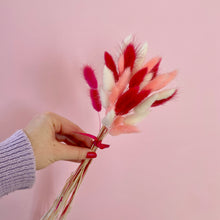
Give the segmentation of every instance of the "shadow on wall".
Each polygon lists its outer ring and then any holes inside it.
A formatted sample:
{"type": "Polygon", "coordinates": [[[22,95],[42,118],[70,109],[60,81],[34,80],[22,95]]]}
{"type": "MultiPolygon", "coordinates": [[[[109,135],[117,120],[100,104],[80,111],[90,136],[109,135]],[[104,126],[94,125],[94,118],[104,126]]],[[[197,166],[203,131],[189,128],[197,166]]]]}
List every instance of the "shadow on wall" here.
{"type": "Polygon", "coordinates": [[[54,198],[54,172],[53,165],[52,165],[45,169],[40,171],[37,175],[36,182],[34,188],[33,198],[32,203],[32,207],[30,211],[30,217],[29,219],[35,220],[39,220],[46,212],[49,209],[53,202],[54,198]]]}
{"type": "Polygon", "coordinates": [[[27,124],[32,118],[35,112],[36,111],[25,103],[19,100],[14,100],[16,101],[11,102],[1,110],[0,118],[1,124],[0,141],[2,141],[7,138],[11,135],[17,130],[22,128],[26,126],[27,124]]]}

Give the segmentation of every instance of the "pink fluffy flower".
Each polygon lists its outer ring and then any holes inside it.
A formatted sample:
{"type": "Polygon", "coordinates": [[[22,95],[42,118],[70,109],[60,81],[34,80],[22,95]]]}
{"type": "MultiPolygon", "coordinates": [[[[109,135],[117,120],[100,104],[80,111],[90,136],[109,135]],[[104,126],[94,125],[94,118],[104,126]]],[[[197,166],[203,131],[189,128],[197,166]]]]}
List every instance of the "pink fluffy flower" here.
{"type": "Polygon", "coordinates": [[[164,92],[160,91],[169,84],[177,75],[177,71],[173,71],[168,73],[160,74],[161,57],[155,57],[146,62],[145,59],[148,45],[147,43],[137,46],[134,41],[133,37],[129,35],[122,43],[121,52],[115,62],[112,55],[106,51],[104,55],[105,65],[103,73],[103,85],[99,88],[101,92],[101,101],[97,87],[98,87],[94,73],[88,65],[84,69],[84,75],[87,82],[90,86],[92,104],[96,111],[101,111],[101,104],[106,110],[105,116],[102,121],[103,125],[109,129],[109,133],[113,135],[118,135],[124,133],[130,133],[137,132],[138,130],[135,124],[145,118],[148,114],[151,107],[155,107],[163,104],[175,97],[177,93],[177,89],[171,89],[164,92]],[[118,122],[120,117],[120,124],[118,122]]]}

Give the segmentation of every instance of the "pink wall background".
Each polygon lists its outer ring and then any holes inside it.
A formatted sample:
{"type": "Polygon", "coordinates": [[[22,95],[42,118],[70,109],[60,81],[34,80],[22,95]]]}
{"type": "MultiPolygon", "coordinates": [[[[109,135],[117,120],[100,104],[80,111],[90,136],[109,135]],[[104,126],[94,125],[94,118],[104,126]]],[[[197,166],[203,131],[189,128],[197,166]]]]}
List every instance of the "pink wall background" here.
{"type": "MultiPolygon", "coordinates": [[[[0,5],[0,108],[0,140],[4,140],[16,130],[25,126],[34,115],[46,111],[53,111],[70,119],[88,132],[96,134],[98,130],[98,115],[91,109],[86,86],[81,75],[81,66],[86,63],[92,64],[100,74],[103,66],[103,51],[107,50],[116,55],[119,42],[130,33],[134,33],[139,42],[148,41],[149,45],[148,59],[158,54],[163,57],[161,71],[166,72],[178,68],[179,74],[175,84],[180,88],[179,96],[172,102],[151,112],[148,118],[140,126],[143,133],[106,138],[106,142],[112,144],[110,149],[98,152],[98,157],[92,165],[76,198],[68,219],[87,220],[111,220],[116,219],[137,220],[220,220],[220,136],[219,71],[217,67],[217,54],[220,50],[220,34],[218,26],[220,18],[219,9],[220,5],[218,0],[187,0],[183,1],[169,0],[165,1],[141,0],[131,1],[119,0],[103,1],[99,0],[65,1],[51,0],[41,1],[19,0],[21,1],[1,0],[0,5]]],[[[36,183],[32,189],[15,192],[0,199],[0,219],[18,219],[27,220],[40,218],[58,194],[70,173],[78,165],[68,162],[59,162],[37,173],[36,183]]]]}

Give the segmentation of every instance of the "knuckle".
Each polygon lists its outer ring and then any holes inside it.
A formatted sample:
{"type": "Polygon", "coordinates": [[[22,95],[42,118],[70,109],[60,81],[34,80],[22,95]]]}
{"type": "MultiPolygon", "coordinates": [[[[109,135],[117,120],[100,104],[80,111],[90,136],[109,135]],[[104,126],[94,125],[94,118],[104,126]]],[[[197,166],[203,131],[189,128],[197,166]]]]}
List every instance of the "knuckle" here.
{"type": "Polygon", "coordinates": [[[54,113],[50,112],[44,112],[46,113],[42,113],[41,116],[42,120],[53,125],[54,125],[54,120],[55,122],[54,117],[54,113]]]}
{"type": "Polygon", "coordinates": [[[48,118],[52,118],[54,114],[55,113],[50,112],[46,112],[42,114],[44,117],[48,118]]]}

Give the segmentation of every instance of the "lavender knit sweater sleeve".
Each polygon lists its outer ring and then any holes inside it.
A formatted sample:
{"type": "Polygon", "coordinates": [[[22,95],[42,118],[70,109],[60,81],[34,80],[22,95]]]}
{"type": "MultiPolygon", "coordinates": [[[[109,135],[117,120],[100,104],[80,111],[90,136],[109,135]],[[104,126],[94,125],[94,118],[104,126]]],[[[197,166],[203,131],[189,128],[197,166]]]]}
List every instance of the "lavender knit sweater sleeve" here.
{"type": "Polygon", "coordinates": [[[31,144],[28,138],[23,130],[19,130],[10,137],[4,141],[0,143],[0,197],[16,190],[30,188],[33,186],[35,179],[35,160],[31,144]]]}

